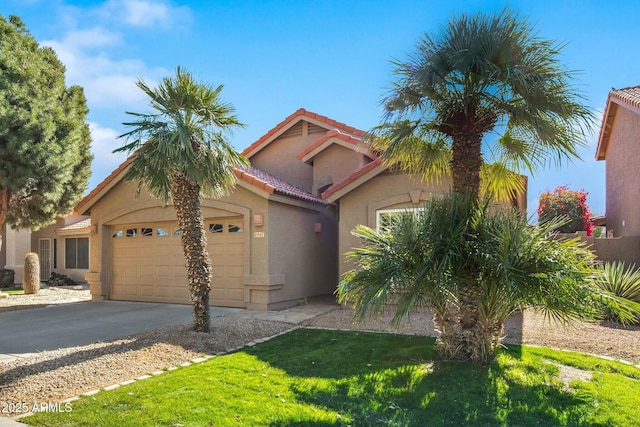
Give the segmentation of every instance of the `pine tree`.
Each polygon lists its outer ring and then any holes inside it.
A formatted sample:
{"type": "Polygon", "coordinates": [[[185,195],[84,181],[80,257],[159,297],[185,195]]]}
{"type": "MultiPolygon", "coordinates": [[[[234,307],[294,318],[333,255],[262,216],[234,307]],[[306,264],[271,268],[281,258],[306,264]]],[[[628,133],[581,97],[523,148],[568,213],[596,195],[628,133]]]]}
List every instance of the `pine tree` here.
{"type": "Polygon", "coordinates": [[[86,119],[88,111],[82,88],[77,86],[65,87],[65,68],[51,48],[40,47],[18,16],[10,16],[8,20],[0,15],[0,230],[4,230],[5,225],[36,230],[54,221],[57,216],[67,214],[80,199],[87,188],[92,158],[90,151],[90,134],[86,119]]]}

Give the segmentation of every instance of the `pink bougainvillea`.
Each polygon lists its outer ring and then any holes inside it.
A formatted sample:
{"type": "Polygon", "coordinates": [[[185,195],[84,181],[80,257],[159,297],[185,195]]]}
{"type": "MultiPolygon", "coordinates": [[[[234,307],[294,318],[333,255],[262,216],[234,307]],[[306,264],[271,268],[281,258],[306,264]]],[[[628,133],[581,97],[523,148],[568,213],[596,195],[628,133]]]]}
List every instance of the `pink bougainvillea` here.
{"type": "Polygon", "coordinates": [[[587,235],[591,236],[593,231],[594,225],[591,221],[592,215],[586,201],[587,192],[583,190],[577,191],[569,190],[567,185],[557,187],[553,192],[548,190],[541,194],[538,211],[538,220],[540,224],[559,216],[567,217],[570,221],[557,231],[565,233],[572,233],[578,231],[587,231],[587,235]]]}

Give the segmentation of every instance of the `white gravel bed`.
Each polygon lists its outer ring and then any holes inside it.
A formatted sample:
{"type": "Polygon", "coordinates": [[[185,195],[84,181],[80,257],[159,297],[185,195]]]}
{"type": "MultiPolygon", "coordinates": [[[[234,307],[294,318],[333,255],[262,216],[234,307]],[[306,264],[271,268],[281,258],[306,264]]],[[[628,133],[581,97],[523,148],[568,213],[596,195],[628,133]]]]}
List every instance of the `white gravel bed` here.
{"type": "Polygon", "coordinates": [[[156,329],[121,339],[75,347],[43,352],[33,356],[8,363],[0,363],[0,402],[58,402],[90,391],[133,379],[139,376],[178,365],[203,355],[219,353],[242,346],[254,340],[272,336],[295,327],[289,323],[229,317],[216,317],[211,320],[212,333],[206,334],[193,332],[188,325],[156,329]]]}
{"type": "Polygon", "coordinates": [[[41,307],[53,304],[58,304],[76,302],[91,301],[90,291],[84,285],[78,285],[79,290],[71,286],[59,287],[41,288],[37,294],[29,295],[18,295],[10,294],[0,298],[0,312],[27,309],[41,307]]]}

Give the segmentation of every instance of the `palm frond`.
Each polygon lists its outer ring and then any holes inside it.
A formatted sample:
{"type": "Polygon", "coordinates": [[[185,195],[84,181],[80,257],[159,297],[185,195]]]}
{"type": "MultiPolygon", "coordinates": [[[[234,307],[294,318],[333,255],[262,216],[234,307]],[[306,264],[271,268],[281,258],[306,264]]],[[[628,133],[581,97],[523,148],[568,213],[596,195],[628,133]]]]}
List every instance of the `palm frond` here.
{"type": "Polygon", "coordinates": [[[228,194],[237,180],[232,169],[248,166],[248,161],[231,146],[226,137],[235,128],[243,126],[233,114],[233,106],[219,99],[223,85],[215,86],[197,82],[190,73],[178,67],[174,77],[165,77],[154,89],[139,79],[136,85],[149,97],[150,107],[155,111],[148,113],[127,112],[133,117],[132,121],[123,124],[131,129],[119,136],[127,141],[122,146],[114,151],[136,153],[125,178],[139,181],[139,188],[144,185],[150,192],[166,202],[170,197],[170,182],[174,174],[183,174],[191,181],[199,184],[205,194],[218,197],[228,194]]]}

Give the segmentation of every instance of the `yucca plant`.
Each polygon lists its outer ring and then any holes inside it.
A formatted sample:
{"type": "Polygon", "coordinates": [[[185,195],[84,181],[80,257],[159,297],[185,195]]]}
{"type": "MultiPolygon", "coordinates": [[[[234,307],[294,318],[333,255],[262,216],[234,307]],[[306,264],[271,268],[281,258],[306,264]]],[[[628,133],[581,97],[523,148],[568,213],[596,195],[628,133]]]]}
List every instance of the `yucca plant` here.
{"type": "MultiPolygon", "coordinates": [[[[633,302],[640,304],[640,269],[637,269],[635,264],[632,265],[625,269],[624,262],[616,262],[605,262],[601,268],[601,274],[597,275],[595,283],[601,289],[609,293],[633,302]]],[[[628,321],[631,323],[640,323],[640,316],[636,315],[631,319],[621,318],[617,312],[606,306],[603,311],[604,317],[608,320],[624,323],[628,321]]]]}

